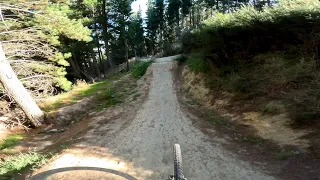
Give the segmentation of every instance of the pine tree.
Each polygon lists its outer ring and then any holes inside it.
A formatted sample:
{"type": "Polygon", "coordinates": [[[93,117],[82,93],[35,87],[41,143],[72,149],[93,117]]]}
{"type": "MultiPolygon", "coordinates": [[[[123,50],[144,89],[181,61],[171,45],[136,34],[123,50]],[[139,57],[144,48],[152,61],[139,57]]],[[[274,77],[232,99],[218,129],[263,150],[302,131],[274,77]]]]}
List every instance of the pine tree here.
{"type": "Polygon", "coordinates": [[[148,54],[153,55],[154,55],[156,51],[155,46],[156,48],[156,41],[158,25],[159,25],[157,22],[157,15],[155,7],[155,3],[151,0],[149,0],[148,5],[147,15],[146,24],[147,24],[146,28],[147,38],[146,36],[148,54]]]}
{"type": "Polygon", "coordinates": [[[138,13],[132,15],[130,19],[130,25],[129,23],[128,34],[131,36],[128,36],[129,43],[130,49],[130,56],[141,57],[146,55],[145,45],[145,41],[143,25],[143,20],[141,14],[141,9],[139,9],[138,13]]]}
{"type": "MultiPolygon", "coordinates": [[[[180,0],[168,0],[167,13],[167,18],[169,26],[171,27],[169,35],[170,33],[171,35],[174,31],[174,37],[180,37],[180,31],[181,33],[180,24],[180,12],[181,4],[182,4],[180,0]]],[[[176,40],[175,38],[174,40],[176,40]]]]}
{"type": "Polygon", "coordinates": [[[32,99],[28,97],[28,93],[24,93],[24,86],[35,96],[42,96],[54,93],[61,89],[68,90],[71,88],[71,82],[66,79],[66,67],[69,66],[68,60],[72,55],[65,47],[63,39],[68,39],[72,41],[80,41],[87,42],[91,41],[90,30],[83,26],[83,19],[71,19],[73,12],[68,1],[62,1],[58,3],[43,1],[26,2],[23,0],[11,0],[0,3],[2,20],[0,28],[0,41],[3,43],[2,62],[10,62],[11,66],[4,65],[0,67],[8,67],[1,73],[8,76],[8,71],[12,67],[14,71],[9,72],[13,77],[18,77],[19,79],[14,78],[13,85],[7,82],[5,78],[1,78],[1,82],[10,96],[12,96],[24,111],[29,118],[33,126],[39,126],[43,118],[38,108],[32,104],[33,110],[29,109],[23,100],[27,100],[32,103],[32,99]]]}
{"type": "Polygon", "coordinates": [[[129,0],[111,0],[110,3],[110,14],[112,23],[111,34],[113,39],[112,46],[112,58],[119,63],[127,62],[127,70],[129,69],[128,58],[129,54],[128,49],[128,30],[129,20],[131,12],[131,6],[130,8],[131,1],[129,0]]]}
{"type": "Polygon", "coordinates": [[[155,0],[155,7],[154,5],[156,17],[156,22],[158,25],[157,33],[159,37],[158,41],[158,45],[161,50],[162,51],[163,51],[164,45],[163,35],[164,33],[164,25],[165,21],[164,16],[164,0],[155,0]]]}
{"type": "Polygon", "coordinates": [[[15,71],[28,89],[33,89],[34,94],[44,94],[53,92],[55,88],[60,88],[64,90],[70,89],[71,83],[65,77],[66,71],[65,67],[70,65],[67,60],[71,57],[71,53],[65,49],[62,39],[68,39],[78,41],[91,41],[90,32],[88,28],[84,27],[81,20],[74,19],[70,19],[69,15],[73,12],[67,4],[43,3],[41,2],[32,4],[31,8],[29,3],[26,3],[22,0],[14,1],[14,6],[10,6],[10,4],[2,4],[1,7],[6,25],[0,31],[0,39],[3,43],[4,50],[15,71]],[[11,8],[13,7],[20,7],[20,11],[11,8]],[[32,7],[33,11],[29,11],[32,7]]]}

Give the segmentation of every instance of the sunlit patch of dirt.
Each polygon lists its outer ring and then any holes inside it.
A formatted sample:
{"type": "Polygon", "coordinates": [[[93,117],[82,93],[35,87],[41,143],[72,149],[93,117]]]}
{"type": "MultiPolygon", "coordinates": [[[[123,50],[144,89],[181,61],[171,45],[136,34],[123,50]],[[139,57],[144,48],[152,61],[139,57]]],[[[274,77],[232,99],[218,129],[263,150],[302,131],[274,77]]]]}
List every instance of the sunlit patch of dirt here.
{"type": "Polygon", "coordinates": [[[283,113],[284,114],[272,115],[265,115],[259,112],[246,112],[248,113],[243,113],[243,122],[244,124],[253,126],[258,132],[259,133],[257,134],[266,139],[270,139],[277,142],[281,145],[291,145],[298,146],[304,149],[308,148],[309,144],[308,140],[304,139],[301,139],[309,132],[306,130],[295,130],[289,127],[290,123],[289,125],[290,120],[287,114],[283,113]]]}
{"type": "Polygon", "coordinates": [[[149,176],[153,173],[152,171],[143,169],[139,167],[136,167],[129,161],[122,157],[118,157],[110,153],[107,148],[101,147],[93,147],[82,146],[80,144],[77,146],[67,150],[62,154],[58,156],[51,166],[47,166],[41,169],[37,172],[37,176],[32,176],[34,177],[30,179],[37,179],[38,176],[40,179],[46,178],[46,176],[41,176],[41,173],[46,173],[46,171],[54,169],[66,168],[67,170],[63,172],[48,174],[49,179],[73,179],[77,178],[84,179],[124,179],[122,176],[131,177],[127,179],[144,179],[149,176]],[[91,167],[102,168],[103,171],[99,171],[89,170],[93,168],[91,167]],[[84,169],[80,171],[76,171],[77,167],[84,167],[84,169]]]}

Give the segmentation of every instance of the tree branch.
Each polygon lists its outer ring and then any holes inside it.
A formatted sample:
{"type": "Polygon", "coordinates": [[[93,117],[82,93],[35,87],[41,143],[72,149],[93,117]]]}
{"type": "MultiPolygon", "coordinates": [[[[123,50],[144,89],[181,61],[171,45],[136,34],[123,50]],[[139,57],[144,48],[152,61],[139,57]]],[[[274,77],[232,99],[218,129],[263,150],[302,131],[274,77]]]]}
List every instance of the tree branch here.
{"type": "Polygon", "coordinates": [[[9,63],[15,63],[28,62],[33,63],[31,62],[46,64],[53,64],[51,63],[42,61],[28,60],[9,60],[9,63]]]}
{"type": "Polygon", "coordinates": [[[45,77],[54,78],[50,75],[45,75],[39,74],[41,75],[37,75],[24,78],[21,78],[20,81],[25,81],[26,80],[35,78],[40,77],[45,77]]]}
{"type": "Polygon", "coordinates": [[[39,14],[39,13],[28,10],[26,10],[21,8],[15,7],[17,6],[1,3],[0,4],[0,8],[8,10],[13,10],[20,11],[32,14],[39,15],[41,16],[41,14],[39,14]]]}
{"type": "Polygon", "coordinates": [[[6,28],[6,30],[7,32],[9,28],[8,27],[4,20],[1,7],[0,8],[0,16],[1,20],[6,28]]]}

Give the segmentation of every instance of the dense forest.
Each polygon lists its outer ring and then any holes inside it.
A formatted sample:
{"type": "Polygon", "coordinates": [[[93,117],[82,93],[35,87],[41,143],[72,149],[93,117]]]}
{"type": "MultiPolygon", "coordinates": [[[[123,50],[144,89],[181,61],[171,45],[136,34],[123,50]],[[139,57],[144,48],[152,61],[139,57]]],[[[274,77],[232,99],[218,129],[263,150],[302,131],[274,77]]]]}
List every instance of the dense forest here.
{"type": "Polygon", "coordinates": [[[185,32],[189,32],[195,29],[202,27],[204,21],[211,17],[215,18],[217,13],[230,13],[238,10],[243,6],[251,6],[258,10],[262,10],[265,7],[270,7],[276,5],[278,1],[266,0],[268,1],[256,0],[252,1],[248,0],[180,0],[157,0],[153,1],[149,1],[148,6],[146,24],[146,42],[148,55],[164,51],[165,55],[169,55],[174,54],[180,51],[181,47],[180,47],[182,36],[185,32]]]}
{"type": "MultiPolygon", "coordinates": [[[[3,56],[11,65],[1,66],[6,70],[12,68],[22,88],[21,82],[33,98],[39,99],[70,90],[75,82],[79,79],[83,79],[89,82],[104,78],[118,70],[117,65],[127,63],[125,71],[129,71],[129,59],[134,57],[157,56],[164,56],[195,51],[204,53],[196,55],[196,67],[202,66],[204,62],[210,62],[219,67],[223,64],[226,68],[233,66],[239,67],[236,62],[251,59],[254,55],[271,51],[277,51],[288,50],[287,46],[296,47],[304,43],[313,47],[304,46],[300,48],[302,53],[317,57],[318,35],[313,27],[316,23],[318,1],[284,0],[280,1],[268,0],[150,0],[146,3],[148,7],[146,12],[133,12],[131,8],[132,0],[44,0],[40,1],[24,0],[5,0],[0,3],[0,16],[1,20],[0,33],[1,44],[3,48],[3,56]],[[289,25],[294,17],[299,19],[298,30],[296,25],[289,25]],[[302,27],[310,27],[306,31],[302,27]]],[[[14,93],[19,94],[20,89],[15,92],[10,91],[6,84],[0,91],[3,113],[8,112],[7,108],[14,105],[13,100],[26,98],[14,98],[14,93]]],[[[2,85],[5,80],[5,73],[3,69],[2,85]]],[[[298,52],[293,48],[290,52],[298,52]]],[[[39,108],[37,112],[41,114],[39,108]]]]}
{"type": "Polygon", "coordinates": [[[131,14],[130,1],[97,1],[93,0],[75,1],[66,1],[6,1],[1,3],[3,22],[1,29],[1,38],[5,53],[19,77],[23,80],[26,86],[38,95],[52,93],[56,90],[69,90],[71,87],[71,80],[75,78],[88,80],[92,77],[98,77],[106,73],[106,69],[115,65],[125,62],[126,50],[132,56],[133,52],[137,52],[137,55],[143,56],[143,50],[137,50],[138,46],[135,39],[143,39],[143,34],[141,13],[131,14]],[[129,33],[134,33],[136,36],[128,36],[129,33]]]}
{"type": "MultiPolygon", "coordinates": [[[[88,81],[105,77],[113,71],[117,65],[126,62],[130,56],[145,56],[143,30],[143,22],[140,11],[132,14],[129,0],[118,1],[114,0],[107,1],[95,0],[83,0],[75,1],[63,0],[55,1],[5,0],[0,3],[1,15],[0,37],[4,53],[19,80],[34,97],[38,99],[57,94],[64,91],[69,91],[76,80],[81,79],[88,81]]],[[[7,107],[12,105],[12,93],[5,93],[4,89],[0,88],[2,102],[9,102],[2,106],[2,114],[8,113],[7,107]]],[[[6,70],[5,66],[1,65],[6,70]]],[[[5,75],[3,71],[1,73],[5,75]]]]}

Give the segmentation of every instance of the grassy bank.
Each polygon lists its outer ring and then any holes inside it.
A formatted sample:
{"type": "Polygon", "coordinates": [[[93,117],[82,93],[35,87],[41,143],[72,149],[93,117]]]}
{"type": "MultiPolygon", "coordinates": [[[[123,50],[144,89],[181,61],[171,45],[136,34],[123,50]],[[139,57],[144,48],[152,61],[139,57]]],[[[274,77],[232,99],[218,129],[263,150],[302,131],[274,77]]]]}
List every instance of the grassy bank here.
{"type": "Polygon", "coordinates": [[[260,12],[251,7],[245,7],[233,13],[225,14],[217,14],[205,22],[203,27],[184,34],[183,39],[183,48],[188,55],[186,63],[192,71],[206,73],[206,85],[212,89],[218,94],[225,92],[233,94],[231,101],[235,103],[253,101],[257,102],[251,105],[250,110],[273,114],[288,112],[295,128],[319,124],[320,112],[318,103],[320,87],[319,58],[320,36],[320,2],[316,0],[303,1],[299,0],[290,1],[282,0],[278,6],[266,8],[260,12]]]}
{"type": "MultiPolygon", "coordinates": [[[[111,95],[108,93],[113,91],[110,85],[113,81],[120,79],[124,74],[117,74],[103,81],[90,84],[85,83],[87,82],[82,81],[78,81],[70,91],[54,96],[44,99],[38,102],[40,108],[46,112],[54,111],[60,108],[65,106],[74,104],[80,100],[86,97],[97,95],[97,91],[98,92],[107,90],[105,94],[107,94],[106,97],[111,95]]],[[[104,95],[99,94],[98,95],[102,96],[104,95]]]]}
{"type": "Polygon", "coordinates": [[[22,140],[23,140],[24,136],[23,138],[23,135],[19,134],[12,134],[14,135],[10,135],[5,138],[6,139],[0,140],[0,151],[5,150],[3,149],[8,149],[14,146],[22,140]]]}
{"type": "Polygon", "coordinates": [[[17,155],[9,156],[4,159],[0,161],[0,180],[3,180],[12,178],[15,174],[20,172],[28,168],[33,168],[38,167],[46,163],[48,158],[48,156],[33,152],[28,152],[30,153],[21,153],[17,155]]]}
{"type": "Polygon", "coordinates": [[[137,62],[137,63],[133,65],[132,70],[132,76],[136,78],[139,78],[145,74],[148,68],[153,62],[152,61],[149,61],[145,62],[137,62]]]}
{"type": "MultiPolygon", "coordinates": [[[[46,112],[54,111],[62,107],[74,104],[80,100],[86,97],[92,96],[96,96],[98,101],[105,101],[104,105],[97,108],[100,109],[103,107],[106,107],[110,105],[114,105],[118,103],[123,101],[123,97],[118,99],[116,98],[115,94],[119,93],[119,89],[112,86],[112,82],[118,80],[127,73],[119,73],[103,81],[90,84],[83,81],[77,81],[77,82],[70,91],[51,97],[42,100],[38,102],[40,108],[46,112]],[[101,91],[103,93],[97,93],[101,91]]],[[[139,78],[145,74],[148,68],[152,64],[152,60],[147,62],[138,62],[134,64],[130,73],[131,73],[134,78],[139,78]]]]}

